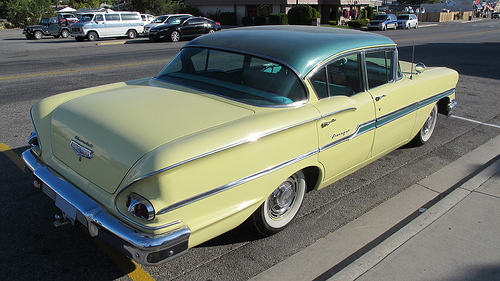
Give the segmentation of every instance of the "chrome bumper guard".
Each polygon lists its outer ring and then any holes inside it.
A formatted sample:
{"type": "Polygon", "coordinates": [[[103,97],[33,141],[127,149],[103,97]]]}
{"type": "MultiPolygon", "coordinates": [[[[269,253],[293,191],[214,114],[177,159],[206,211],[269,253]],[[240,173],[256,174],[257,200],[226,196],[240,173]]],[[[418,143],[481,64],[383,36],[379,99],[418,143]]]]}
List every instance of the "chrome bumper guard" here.
{"type": "Polygon", "coordinates": [[[447,115],[450,116],[451,116],[458,103],[457,103],[455,99],[453,99],[447,106],[447,115]]]}
{"type": "Polygon", "coordinates": [[[135,261],[145,265],[155,265],[160,264],[186,253],[188,249],[188,242],[190,234],[190,229],[186,226],[182,226],[172,231],[161,234],[150,235],[130,228],[121,223],[114,217],[109,214],[98,204],[92,199],[37,160],[30,150],[26,150],[22,155],[24,161],[26,165],[33,174],[34,178],[34,185],[43,192],[50,197],[63,212],[64,217],[68,218],[73,222],[78,221],[87,227],[91,236],[97,237],[135,261]]]}

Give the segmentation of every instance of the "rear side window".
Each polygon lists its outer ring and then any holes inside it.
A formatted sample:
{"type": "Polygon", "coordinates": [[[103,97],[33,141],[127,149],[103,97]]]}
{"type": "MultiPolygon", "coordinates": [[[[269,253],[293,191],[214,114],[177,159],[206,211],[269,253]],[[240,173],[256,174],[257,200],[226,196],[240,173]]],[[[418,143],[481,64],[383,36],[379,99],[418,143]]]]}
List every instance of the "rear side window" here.
{"type": "Polygon", "coordinates": [[[360,64],[361,61],[359,53],[351,56],[341,58],[329,63],[324,67],[322,68],[309,79],[320,99],[332,96],[344,95],[345,96],[351,96],[362,91],[362,74],[360,64]]]}
{"type": "Polygon", "coordinates": [[[139,15],[137,14],[121,14],[122,21],[123,20],[139,20],[139,15]]]}
{"type": "Polygon", "coordinates": [[[118,14],[105,14],[105,17],[106,21],[120,21],[120,15],[118,14]]]}

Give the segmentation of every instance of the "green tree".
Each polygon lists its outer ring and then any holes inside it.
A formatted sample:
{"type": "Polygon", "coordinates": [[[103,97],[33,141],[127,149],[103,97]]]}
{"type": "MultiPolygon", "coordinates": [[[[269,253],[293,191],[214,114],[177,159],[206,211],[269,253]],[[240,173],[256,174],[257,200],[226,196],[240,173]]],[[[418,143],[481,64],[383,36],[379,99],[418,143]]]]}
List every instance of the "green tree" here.
{"type": "Polygon", "coordinates": [[[0,15],[5,16],[8,22],[14,27],[24,27],[29,25],[38,24],[42,17],[49,17],[54,15],[54,13],[50,6],[50,0],[5,0],[0,3],[0,15]]]}

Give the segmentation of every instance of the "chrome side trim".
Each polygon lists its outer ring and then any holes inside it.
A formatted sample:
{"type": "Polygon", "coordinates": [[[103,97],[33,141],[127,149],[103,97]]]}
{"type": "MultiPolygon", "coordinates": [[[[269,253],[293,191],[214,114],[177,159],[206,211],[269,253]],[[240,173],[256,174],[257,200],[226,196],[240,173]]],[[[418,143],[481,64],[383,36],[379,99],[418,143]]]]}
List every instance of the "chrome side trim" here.
{"type": "Polygon", "coordinates": [[[319,152],[322,152],[348,140],[350,140],[356,137],[372,130],[375,129],[376,120],[371,120],[359,125],[358,126],[355,131],[351,134],[343,137],[330,143],[319,148],[319,152]]]}
{"type": "Polygon", "coordinates": [[[400,109],[387,114],[378,118],[377,117],[376,126],[377,128],[385,125],[417,110],[421,108],[436,102],[439,100],[452,94],[455,92],[455,88],[448,90],[430,97],[407,106],[400,109]]]}
{"type": "Polygon", "coordinates": [[[145,179],[158,174],[172,169],[185,164],[205,157],[231,148],[251,142],[255,141],[267,136],[277,133],[299,126],[312,122],[316,121],[320,119],[320,117],[305,121],[285,127],[281,128],[277,130],[264,133],[256,135],[251,135],[244,139],[214,150],[185,160],[164,168],[158,170],[137,178],[130,183],[124,187],[122,191],[134,184],[145,179]]]}
{"type": "Polygon", "coordinates": [[[316,155],[319,151],[316,149],[292,159],[273,166],[267,168],[263,170],[248,176],[229,183],[218,187],[208,191],[186,199],[161,209],[156,213],[159,215],[169,212],[182,207],[198,201],[216,194],[233,188],[258,178],[290,165],[298,162],[311,156],[316,155]]]}
{"type": "MultiPolygon", "coordinates": [[[[319,148],[310,152],[304,154],[292,159],[268,168],[248,176],[221,186],[199,194],[168,206],[161,209],[155,214],[160,215],[182,207],[240,185],[275,171],[319,153],[358,136],[375,129],[404,116],[453,93],[456,89],[451,89],[421,101],[396,111],[392,112],[377,119],[370,120],[364,123],[360,124],[352,134],[343,137],[319,148]]],[[[348,108],[348,109],[330,113],[319,118],[315,118],[298,124],[286,127],[279,130],[260,135],[257,139],[301,125],[321,119],[343,111],[355,109],[356,108],[348,108]]],[[[223,149],[215,150],[200,157],[195,157],[168,167],[162,170],[162,172],[200,158],[250,141],[246,140],[227,146],[223,149]]],[[[130,183],[127,187],[131,185],[130,183]]],[[[157,174],[158,172],[153,173],[157,174]]]]}
{"type": "Polygon", "coordinates": [[[77,214],[76,218],[81,222],[88,227],[90,233],[98,237],[111,246],[123,253],[137,262],[147,265],[154,265],[159,264],[186,253],[188,249],[188,241],[190,236],[190,232],[189,228],[178,221],[179,225],[176,229],[160,234],[148,234],[126,226],[116,218],[108,213],[99,204],[77,188],[51,170],[41,162],[40,163],[30,150],[26,150],[21,156],[38,183],[41,183],[40,189],[44,191],[51,199],[56,201],[56,206],[58,201],[64,201],[66,207],[74,210],[77,214]]]}

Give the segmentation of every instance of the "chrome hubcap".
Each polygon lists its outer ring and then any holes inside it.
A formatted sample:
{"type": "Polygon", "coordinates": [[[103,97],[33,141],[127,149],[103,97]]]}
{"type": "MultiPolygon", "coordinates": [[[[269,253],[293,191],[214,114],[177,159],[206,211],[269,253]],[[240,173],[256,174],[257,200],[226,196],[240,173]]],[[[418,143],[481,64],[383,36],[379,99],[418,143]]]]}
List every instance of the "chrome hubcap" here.
{"type": "Polygon", "coordinates": [[[269,201],[269,212],[271,216],[275,219],[279,219],[287,214],[287,213],[292,207],[294,205],[297,193],[297,182],[295,178],[290,177],[290,178],[283,182],[273,193],[268,199],[269,201]]]}

